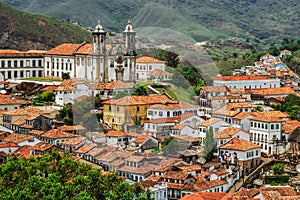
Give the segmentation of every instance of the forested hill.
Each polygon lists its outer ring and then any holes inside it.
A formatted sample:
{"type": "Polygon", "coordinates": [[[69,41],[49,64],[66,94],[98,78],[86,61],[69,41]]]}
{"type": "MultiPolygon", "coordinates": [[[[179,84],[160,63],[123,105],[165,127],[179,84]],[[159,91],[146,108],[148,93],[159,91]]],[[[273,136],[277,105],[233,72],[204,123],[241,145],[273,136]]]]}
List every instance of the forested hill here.
{"type": "Polygon", "coordinates": [[[105,28],[111,31],[118,31],[123,30],[124,26],[130,17],[135,27],[155,26],[172,28],[188,34],[198,41],[208,39],[222,38],[228,36],[239,37],[244,38],[256,43],[275,44],[284,37],[291,38],[296,38],[300,37],[300,16],[299,11],[300,7],[299,0],[272,1],[268,0],[167,0],[87,0],[83,1],[73,0],[0,0],[1,1],[24,10],[56,17],[63,20],[69,20],[73,22],[78,22],[85,26],[94,27],[99,17],[105,28]]]}
{"type": "Polygon", "coordinates": [[[80,43],[84,41],[89,41],[92,37],[90,32],[83,28],[78,26],[75,26],[70,23],[60,21],[54,18],[50,17],[43,16],[39,14],[33,14],[22,11],[16,9],[0,3],[0,49],[8,49],[27,50],[34,49],[47,50],[60,44],[65,42],[74,43],[80,43]]]}

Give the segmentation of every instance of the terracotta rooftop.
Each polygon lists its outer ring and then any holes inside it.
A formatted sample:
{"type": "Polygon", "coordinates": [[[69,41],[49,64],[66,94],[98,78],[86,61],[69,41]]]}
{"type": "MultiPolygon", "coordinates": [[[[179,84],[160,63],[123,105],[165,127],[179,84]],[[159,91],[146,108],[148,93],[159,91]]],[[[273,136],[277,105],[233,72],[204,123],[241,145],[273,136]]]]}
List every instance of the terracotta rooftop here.
{"type": "Polygon", "coordinates": [[[40,91],[46,91],[51,90],[49,91],[54,91],[59,87],[57,86],[53,85],[51,86],[47,86],[41,89],[40,91]]]}
{"type": "Polygon", "coordinates": [[[233,127],[229,127],[223,130],[224,131],[219,131],[214,134],[214,138],[217,139],[228,139],[230,138],[237,133],[243,129],[233,127]]]}
{"type": "Polygon", "coordinates": [[[227,174],[229,174],[229,171],[226,169],[223,169],[215,171],[213,173],[219,176],[227,174]]]}
{"type": "Polygon", "coordinates": [[[118,171],[122,171],[129,172],[136,174],[141,174],[145,175],[151,173],[152,169],[156,166],[155,165],[149,164],[143,164],[138,167],[139,168],[134,167],[130,167],[125,165],[126,166],[121,167],[118,171]]]}
{"type": "Polygon", "coordinates": [[[281,122],[285,121],[283,120],[278,117],[273,115],[274,116],[270,116],[261,114],[262,115],[258,115],[250,119],[253,121],[270,122],[268,123],[273,122],[281,122]]]}
{"type": "Polygon", "coordinates": [[[150,76],[166,76],[171,75],[173,74],[160,69],[157,69],[149,73],[150,76]]]}
{"type": "Polygon", "coordinates": [[[199,126],[203,126],[207,127],[217,122],[222,121],[222,119],[218,118],[212,118],[210,119],[200,123],[199,126]]]}
{"type": "Polygon", "coordinates": [[[71,139],[58,143],[61,145],[69,145],[74,146],[79,144],[85,141],[86,139],[86,137],[84,137],[78,136],[80,137],[71,138],[71,139]]]}
{"type": "Polygon", "coordinates": [[[177,102],[179,103],[163,104],[155,104],[150,106],[149,108],[152,109],[160,109],[169,110],[184,109],[188,109],[190,108],[195,109],[199,109],[199,106],[194,104],[190,104],[185,102],[177,102]]]}
{"type": "Polygon", "coordinates": [[[46,112],[41,109],[35,106],[27,106],[29,107],[21,108],[20,108],[4,112],[3,114],[10,115],[25,115],[40,114],[46,112]]]}
{"type": "Polygon", "coordinates": [[[165,61],[162,61],[158,59],[152,57],[144,56],[136,59],[136,63],[165,63],[165,61]]]}
{"type": "Polygon", "coordinates": [[[12,153],[12,155],[15,155],[20,158],[23,157],[27,158],[30,157],[30,151],[32,146],[27,145],[20,148],[20,149],[12,153]]]}
{"type": "Polygon", "coordinates": [[[73,86],[76,84],[76,81],[71,79],[67,79],[69,80],[65,80],[57,87],[58,88],[54,90],[57,91],[73,91],[77,89],[73,86]]]}
{"type": "Polygon", "coordinates": [[[252,89],[251,92],[253,95],[259,95],[263,96],[272,95],[281,95],[296,94],[296,93],[292,88],[287,86],[288,87],[272,88],[266,88],[252,89]]]}
{"type": "Polygon", "coordinates": [[[34,130],[30,130],[29,133],[29,134],[34,135],[41,135],[45,133],[44,131],[38,130],[32,129],[34,130]]]}
{"type": "Polygon", "coordinates": [[[180,161],[182,160],[180,159],[170,159],[168,160],[162,160],[160,164],[158,164],[160,165],[156,167],[155,166],[154,171],[159,172],[165,172],[170,169],[174,165],[180,161]]]}
{"type": "Polygon", "coordinates": [[[261,146],[245,140],[240,138],[235,138],[231,140],[224,145],[220,147],[220,149],[237,150],[241,151],[245,151],[253,149],[261,148],[261,146]]]}
{"type": "Polygon", "coordinates": [[[76,135],[61,131],[61,130],[56,129],[52,129],[48,131],[42,135],[42,137],[47,138],[55,139],[60,138],[69,138],[76,137],[76,135]]]}
{"type": "Polygon", "coordinates": [[[62,131],[82,131],[86,130],[83,126],[79,125],[70,126],[66,125],[62,125],[64,126],[60,126],[56,128],[62,131]]]}
{"type": "Polygon", "coordinates": [[[175,125],[170,129],[175,130],[181,130],[188,125],[185,124],[177,124],[175,125]]]}
{"type": "Polygon", "coordinates": [[[240,119],[240,120],[245,118],[246,117],[251,116],[255,117],[256,116],[260,116],[271,117],[275,116],[279,118],[290,118],[290,114],[289,116],[287,113],[279,111],[267,111],[265,112],[241,112],[234,116],[233,118],[236,119],[240,119]]]}
{"type": "Polygon", "coordinates": [[[75,50],[81,45],[79,44],[69,44],[66,43],[62,44],[53,48],[46,52],[47,55],[73,55],[75,50]]]}
{"type": "Polygon", "coordinates": [[[150,105],[162,103],[177,103],[177,101],[171,99],[165,95],[153,95],[151,96],[126,96],[119,99],[110,99],[103,102],[104,104],[119,105],[150,105]]]}
{"type": "Polygon", "coordinates": [[[4,137],[3,142],[8,142],[19,143],[30,140],[35,138],[35,137],[31,135],[19,134],[13,133],[11,134],[5,138],[4,137]]]}
{"type": "Polygon", "coordinates": [[[43,56],[46,52],[47,51],[39,50],[32,50],[26,51],[10,50],[0,50],[0,57],[34,57],[38,56],[39,57],[43,56]]]}
{"type": "Polygon", "coordinates": [[[90,151],[97,146],[95,145],[97,144],[91,143],[93,144],[85,144],[76,150],[75,149],[74,153],[85,154],[90,151]]]}
{"type": "Polygon", "coordinates": [[[95,87],[91,87],[91,89],[102,90],[107,90],[124,89],[132,89],[133,87],[133,85],[129,83],[127,83],[120,81],[116,80],[118,81],[116,81],[105,83],[99,84],[95,87]]]}
{"type": "Polygon", "coordinates": [[[180,166],[177,167],[180,169],[180,170],[188,172],[192,171],[196,171],[201,170],[201,165],[197,164],[192,165],[180,166]]]}
{"type": "Polygon", "coordinates": [[[228,92],[231,90],[226,86],[204,86],[199,90],[202,90],[206,92],[228,92]]]}
{"type": "Polygon", "coordinates": [[[295,130],[296,128],[300,127],[300,121],[296,120],[291,120],[293,121],[286,121],[284,125],[282,127],[282,131],[286,134],[288,134],[295,130]]]}
{"type": "Polygon", "coordinates": [[[145,157],[143,156],[136,156],[133,155],[129,156],[129,157],[125,159],[125,161],[132,162],[137,162],[137,163],[142,161],[145,157]]]}
{"type": "Polygon", "coordinates": [[[55,145],[47,143],[43,141],[41,142],[40,142],[35,145],[31,147],[31,150],[41,151],[45,151],[49,149],[54,146],[55,146],[55,145]]]}
{"type": "Polygon", "coordinates": [[[174,117],[162,118],[158,118],[150,120],[146,120],[145,123],[161,124],[162,123],[177,123],[187,119],[193,116],[197,116],[193,113],[187,112],[179,116],[174,117]]]}
{"type": "Polygon", "coordinates": [[[0,98],[0,105],[21,105],[30,104],[29,101],[16,99],[4,98],[0,98]]]}
{"type": "Polygon", "coordinates": [[[108,137],[125,137],[129,136],[128,133],[121,131],[116,131],[112,130],[110,131],[105,135],[108,137]]]}
{"type": "Polygon", "coordinates": [[[152,136],[146,135],[140,135],[140,136],[136,138],[133,142],[136,143],[140,144],[141,143],[142,143],[148,139],[148,138],[152,136]]]}
{"type": "Polygon", "coordinates": [[[188,194],[181,198],[179,199],[182,200],[220,200],[227,194],[224,192],[195,192],[197,193],[188,194]]]}
{"type": "Polygon", "coordinates": [[[0,143],[0,148],[14,147],[18,147],[19,146],[15,143],[14,143],[8,142],[10,143],[0,143]]]}
{"type": "Polygon", "coordinates": [[[15,121],[11,122],[12,125],[20,126],[20,125],[24,124],[26,120],[24,119],[26,118],[22,117],[20,118],[15,121]]]}
{"type": "Polygon", "coordinates": [[[214,75],[213,80],[230,81],[238,81],[253,80],[253,81],[258,80],[269,80],[270,78],[266,76],[215,76],[214,75]]]}

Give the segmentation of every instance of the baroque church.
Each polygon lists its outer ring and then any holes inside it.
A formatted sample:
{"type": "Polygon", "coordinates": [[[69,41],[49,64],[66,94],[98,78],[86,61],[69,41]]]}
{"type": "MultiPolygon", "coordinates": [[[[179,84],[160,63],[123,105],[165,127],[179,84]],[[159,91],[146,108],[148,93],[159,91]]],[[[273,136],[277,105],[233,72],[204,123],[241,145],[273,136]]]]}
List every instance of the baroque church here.
{"type": "Polygon", "coordinates": [[[101,25],[99,20],[97,25],[92,33],[93,37],[93,43],[89,44],[85,42],[81,44],[62,44],[46,52],[44,62],[44,77],[56,77],[61,78],[64,73],[69,73],[70,77],[79,80],[90,82],[99,82],[104,83],[116,80],[131,82],[136,82],[136,44],[136,34],[129,20],[127,25],[123,33],[123,37],[117,37],[109,42],[108,34],[101,25]]]}

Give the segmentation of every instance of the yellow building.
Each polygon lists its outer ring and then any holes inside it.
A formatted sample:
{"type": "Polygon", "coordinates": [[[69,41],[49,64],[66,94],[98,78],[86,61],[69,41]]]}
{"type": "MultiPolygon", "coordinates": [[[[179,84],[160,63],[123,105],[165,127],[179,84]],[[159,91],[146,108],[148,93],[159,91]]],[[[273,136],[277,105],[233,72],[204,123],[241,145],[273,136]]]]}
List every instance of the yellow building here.
{"type": "Polygon", "coordinates": [[[152,105],[155,104],[178,103],[177,101],[173,100],[168,97],[164,95],[154,95],[152,96],[126,96],[119,99],[110,99],[104,102],[103,113],[103,119],[105,123],[111,126],[115,126],[120,127],[124,124],[132,124],[138,121],[139,122],[143,123],[147,116],[147,108],[152,105]]]}

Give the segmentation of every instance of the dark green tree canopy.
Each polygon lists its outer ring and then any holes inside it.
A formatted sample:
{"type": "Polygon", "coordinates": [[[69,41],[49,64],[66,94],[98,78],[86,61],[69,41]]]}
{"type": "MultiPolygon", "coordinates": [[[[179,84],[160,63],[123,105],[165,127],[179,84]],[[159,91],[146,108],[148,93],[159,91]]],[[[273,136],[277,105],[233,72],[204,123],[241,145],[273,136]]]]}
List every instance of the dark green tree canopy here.
{"type": "Polygon", "coordinates": [[[143,200],[152,199],[150,191],[144,191],[140,184],[129,185],[128,183],[122,181],[114,172],[104,175],[102,175],[100,169],[94,169],[91,165],[83,163],[71,157],[71,155],[67,153],[62,153],[54,150],[52,153],[38,157],[22,158],[20,159],[14,156],[9,157],[6,163],[0,166],[0,199],[20,199],[24,200],[31,199],[47,199],[64,200],[68,199],[103,200],[107,199],[114,200],[143,200]]]}

